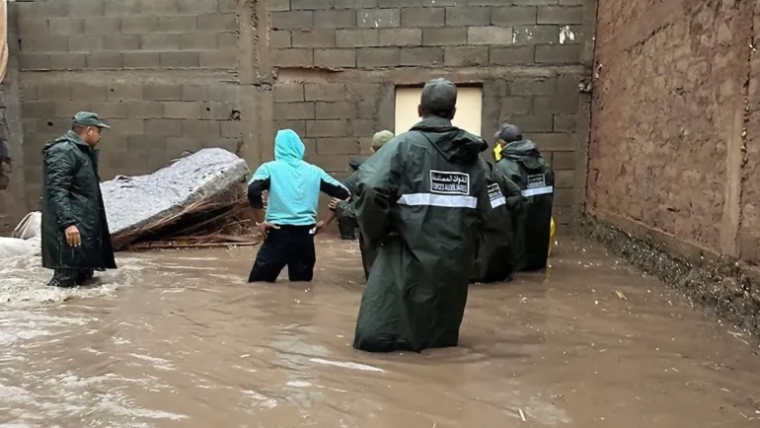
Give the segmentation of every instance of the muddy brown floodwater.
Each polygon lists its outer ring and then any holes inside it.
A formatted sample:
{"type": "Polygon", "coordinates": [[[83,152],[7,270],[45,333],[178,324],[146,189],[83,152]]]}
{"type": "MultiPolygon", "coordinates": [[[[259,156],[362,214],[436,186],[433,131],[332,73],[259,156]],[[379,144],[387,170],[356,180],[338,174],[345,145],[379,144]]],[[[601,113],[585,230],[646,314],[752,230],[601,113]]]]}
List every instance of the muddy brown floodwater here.
{"type": "Polygon", "coordinates": [[[35,267],[37,260],[17,260],[0,266],[0,427],[193,427],[444,428],[567,427],[662,428],[699,427],[739,428],[760,426],[760,364],[756,348],[744,334],[703,314],[698,308],[589,243],[566,240],[556,248],[547,274],[524,275],[510,284],[472,286],[459,347],[414,354],[371,355],[352,350],[353,330],[362,288],[362,273],[355,242],[320,241],[316,279],[313,284],[244,284],[256,249],[121,254],[119,270],[104,274],[94,287],[65,292],[44,287],[50,273],[35,267]]]}

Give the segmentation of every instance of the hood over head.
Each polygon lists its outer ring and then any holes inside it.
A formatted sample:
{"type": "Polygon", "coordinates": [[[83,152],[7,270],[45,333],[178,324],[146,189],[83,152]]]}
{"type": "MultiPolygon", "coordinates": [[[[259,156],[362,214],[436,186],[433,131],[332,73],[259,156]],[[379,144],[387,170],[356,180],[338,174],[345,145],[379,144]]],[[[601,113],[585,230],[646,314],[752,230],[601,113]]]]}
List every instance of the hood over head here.
{"type": "Polygon", "coordinates": [[[528,169],[534,169],[541,166],[540,160],[540,152],[532,141],[528,140],[522,140],[509,143],[501,150],[502,157],[508,159],[524,164],[528,169]]]}
{"type": "Polygon", "coordinates": [[[453,126],[449,120],[437,117],[430,117],[424,119],[410,129],[424,133],[443,156],[450,162],[456,164],[469,164],[478,160],[480,153],[488,148],[487,143],[479,137],[468,132],[453,126]]]}
{"type": "Polygon", "coordinates": [[[291,129],[282,129],[277,132],[275,139],[275,147],[274,152],[275,160],[282,161],[302,161],[305,153],[305,146],[296,132],[291,129]]]}
{"type": "MultiPolygon", "coordinates": [[[[73,131],[69,130],[61,137],[51,141],[47,142],[43,147],[42,152],[44,153],[52,147],[56,145],[67,141],[71,141],[80,146],[84,148],[91,149],[91,147],[86,143],[73,131]]],[[[91,150],[96,150],[95,148],[91,150]]]]}

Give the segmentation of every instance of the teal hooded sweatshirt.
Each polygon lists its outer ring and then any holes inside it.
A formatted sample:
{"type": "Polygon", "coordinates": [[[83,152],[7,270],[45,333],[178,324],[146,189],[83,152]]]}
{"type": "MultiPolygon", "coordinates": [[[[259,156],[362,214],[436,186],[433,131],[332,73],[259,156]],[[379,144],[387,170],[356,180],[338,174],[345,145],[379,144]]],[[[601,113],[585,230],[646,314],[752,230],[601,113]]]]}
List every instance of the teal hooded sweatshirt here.
{"type": "Polygon", "coordinates": [[[350,198],[350,193],[343,185],[320,168],[304,161],[305,147],[297,133],[290,129],[279,130],[275,139],[274,155],[275,160],[260,165],[249,182],[248,189],[248,198],[252,208],[263,208],[262,191],[269,190],[268,203],[265,218],[267,222],[278,225],[307,226],[316,224],[319,193],[323,192],[332,197],[344,200],[350,198]]]}

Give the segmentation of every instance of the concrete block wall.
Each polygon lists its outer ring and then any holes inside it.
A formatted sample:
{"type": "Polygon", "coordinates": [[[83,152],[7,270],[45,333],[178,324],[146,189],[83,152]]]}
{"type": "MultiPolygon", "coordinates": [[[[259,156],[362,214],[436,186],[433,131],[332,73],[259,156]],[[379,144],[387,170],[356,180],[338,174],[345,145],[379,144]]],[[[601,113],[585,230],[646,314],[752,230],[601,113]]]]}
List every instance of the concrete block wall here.
{"type": "Polygon", "coordinates": [[[241,154],[252,167],[273,157],[273,138],[277,128],[293,128],[305,139],[308,159],[340,177],[347,172],[349,158],[367,151],[372,134],[381,129],[394,129],[395,90],[398,85],[419,85],[432,78],[445,77],[459,84],[483,87],[482,133],[489,141],[502,122],[515,122],[536,142],[557,170],[557,219],[566,224],[573,208],[581,202],[575,182],[586,173],[576,160],[587,133],[587,99],[577,93],[578,84],[590,74],[583,57],[589,17],[595,9],[593,0],[60,0],[14,2],[19,25],[22,110],[25,141],[25,186],[29,209],[36,208],[41,182],[40,165],[42,144],[67,130],[71,116],[82,108],[99,112],[114,127],[103,140],[102,175],[105,180],[117,174],[141,174],[153,171],[186,150],[218,146],[241,154]]]}
{"type": "Polygon", "coordinates": [[[580,107],[588,101],[578,96],[578,86],[588,72],[581,64],[584,36],[584,16],[588,7],[583,0],[371,0],[353,1],[331,0],[267,1],[270,16],[268,38],[271,51],[271,63],[278,77],[274,82],[273,112],[275,128],[291,127],[305,138],[309,159],[340,176],[347,172],[349,158],[367,152],[370,136],[379,129],[394,129],[395,87],[399,85],[419,85],[432,78],[445,77],[461,85],[483,86],[482,134],[490,142],[499,125],[506,122],[516,123],[537,143],[557,171],[556,215],[563,224],[569,222],[575,197],[576,167],[576,148],[579,138],[578,127],[587,127],[588,118],[580,107]]]}
{"type": "Polygon", "coordinates": [[[204,147],[221,147],[237,153],[242,145],[236,74],[238,51],[236,1],[218,0],[58,0],[21,2],[15,4],[20,34],[21,103],[25,138],[25,182],[30,209],[35,208],[41,180],[41,149],[45,142],[65,132],[70,126],[70,119],[77,110],[97,111],[112,127],[102,141],[101,174],[104,180],[119,174],[141,174],[151,172],[177,157],[185,150],[197,150],[204,147]]]}

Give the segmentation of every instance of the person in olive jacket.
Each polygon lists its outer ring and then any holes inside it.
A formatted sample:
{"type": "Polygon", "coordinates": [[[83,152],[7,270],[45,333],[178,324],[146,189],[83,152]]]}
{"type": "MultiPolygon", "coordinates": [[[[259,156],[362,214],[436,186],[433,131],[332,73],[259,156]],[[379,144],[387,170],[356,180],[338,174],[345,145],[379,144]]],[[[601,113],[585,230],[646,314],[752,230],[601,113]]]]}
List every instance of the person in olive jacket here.
{"type": "Polygon", "coordinates": [[[100,179],[98,171],[98,152],[97,146],[101,139],[101,131],[110,127],[101,121],[95,112],[79,112],[74,116],[71,130],[59,138],[46,144],[43,150],[42,248],[42,266],[55,271],[49,286],[70,287],[82,284],[92,278],[95,270],[115,269],[116,267],[106,215],[100,187],[100,179]]]}

